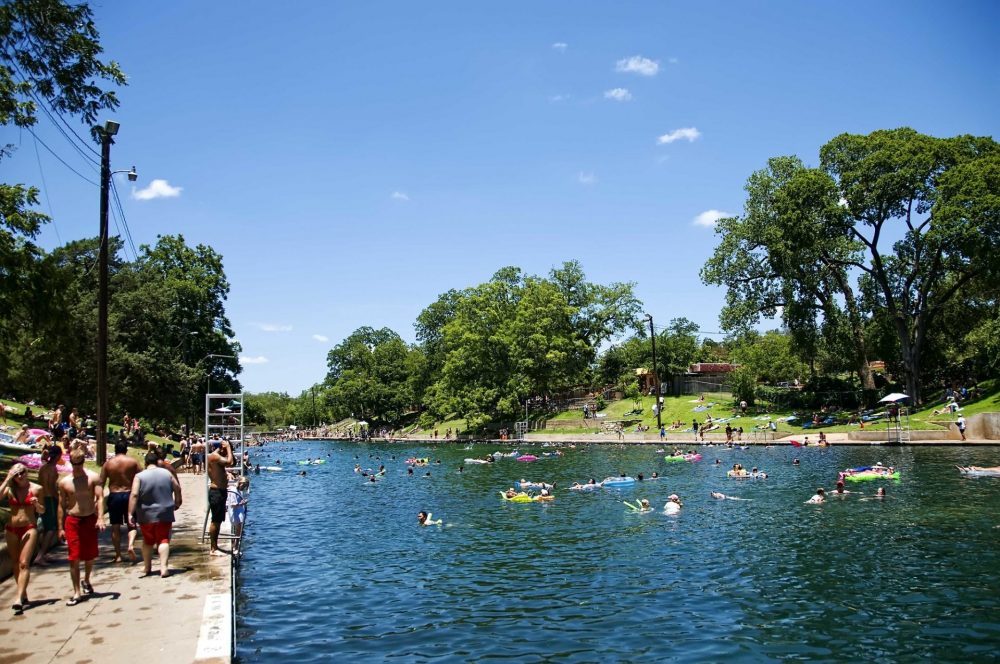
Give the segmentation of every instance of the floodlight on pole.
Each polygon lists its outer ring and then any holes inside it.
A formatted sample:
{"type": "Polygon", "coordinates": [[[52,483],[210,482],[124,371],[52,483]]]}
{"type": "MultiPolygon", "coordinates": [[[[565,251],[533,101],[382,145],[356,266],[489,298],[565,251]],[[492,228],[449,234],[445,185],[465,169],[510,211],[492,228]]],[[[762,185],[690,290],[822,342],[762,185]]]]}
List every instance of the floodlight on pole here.
{"type": "Polygon", "coordinates": [[[652,371],[656,389],[656,403],[657,429],[662,428],[662,417],[661,386],[660,377],[658,376],[656,364],[656,348],[655,333],[653,323],[653,318],[650,314],[646,314],[644,318],[648,321],[649,325],[652,343],[652,371]]]}
{"type": "MultiPolygon", "coordinates": [[[[99,260],[97,355],[97,443],[96,459],[99,464],[103,464],[107,457],[108,394],[107,356],[108,336],[108,307],[109,303],[108,286],[108,218],[109,192],[113,174],[110,167],[110,149],[120,128],[120,123],[109,119],[103,126],[96,128],[101,140],[100,199],[99,222],[99,260]]],[[[134,165],[127,173],[130,181],[138,179],[134,165]]]]}

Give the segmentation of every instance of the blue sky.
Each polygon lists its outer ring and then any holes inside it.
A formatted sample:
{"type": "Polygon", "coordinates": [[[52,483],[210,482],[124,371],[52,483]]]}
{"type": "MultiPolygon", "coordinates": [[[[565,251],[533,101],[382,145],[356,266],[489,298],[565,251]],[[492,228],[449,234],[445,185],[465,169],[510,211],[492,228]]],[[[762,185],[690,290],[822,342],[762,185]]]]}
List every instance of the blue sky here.
{"type": "MultiPolygon", "coordinates": [[[[745,179],[774,155],[795,154],[815,165],[820,146],[838,133],[910,126],[929,135],[997,135],[1000,4],[993,2],[431,2],[165,3],[102,3],[93,7],[107,57],[118,61],[130,79],[114,117],[122,126],[111,156],[114,169],[138,168],[139,182],[117,181],[135,244],[155,242],[157,234],[182,233],[190,244],[207,243],[221,252],[232,288],[226,308],[244,350],[245,389],[297,392],[324,378],[327,351],[359,326],[390,327],[412,342],[414,319],[440,293],[481,283],[506,264],[540,275],[566,260],[579,259],[592,282],[634,281],[648,312],[661,324],[682,315],[715,332],[724,292],[701,284],[697,273],[716,245],[710,221],[720,212],[741,212],[745,179]]],[[[45,248],[97,234],[98,191],[34,145],[31,135],[8,126],[1,131],[20,149],[4,166],[4,179],[43,187],[41,209],[55,217],[39,238],[45,248]]],[[[44,118],[37,135],[78,170],[98,179],[44,118]]]]}

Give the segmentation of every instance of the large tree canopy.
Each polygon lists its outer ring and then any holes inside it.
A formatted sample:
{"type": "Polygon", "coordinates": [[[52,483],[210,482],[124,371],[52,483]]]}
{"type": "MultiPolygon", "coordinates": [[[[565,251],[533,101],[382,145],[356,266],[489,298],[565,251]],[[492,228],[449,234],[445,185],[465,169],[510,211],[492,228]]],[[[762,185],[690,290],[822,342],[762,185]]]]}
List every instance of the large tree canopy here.
{"type": "MultiPolygon", "coordinates": [[[[118,102],[113,91],[105,91],[98,84],[123,85],[126,79],[115,63],[100,61],[101,48],[89,7],[85,4],[71,5],[59,0],[7,0],[0,4],[0,126],[11,125],[31,129],[42,112],[70,127],[65,117],[77,118],[89,127],[102,110],[117,108],[118,102]]],[[[38,203],[38,188],[24,184],[0,182],[0,307],[5,314],[0,321],[0,342],[7,348],[12,348],[24,320],[37,317],[50,298],[44,297],[40,267],[41,252],[33,242],[48,217],[35,209],[38,203]]],[[[0,161],[10,156],[15,146],[9,144],[0,146],[0,161]]],[[[0,376],[10,370],[6,360],[0,360],[0,376]]]]}
{"type": "Polygon", "coordinates": [[[794,157],[777,158],[749,179],[744,216],[719,221],[720,244],[702,272],[703,281],[727,286],[727,302],[721,321],[728,330],[742,329],[764,317],[780,315],[801,344],[822,336],[833,344],[849,339],[855,367],[864,386],[871,388],[865,328],[872,319],[885,318],[898,344],[899,362],[911,397],[920,402],[921,358],[928,332],[935,320],[965,287],[997,278],[998,268],[1000,194],[998,145],[991,139],[964,136],[948,139],[933,138],[906,128],[859,135],[839,135],[820,150],[821,169],[807,168],[794,157]]]}

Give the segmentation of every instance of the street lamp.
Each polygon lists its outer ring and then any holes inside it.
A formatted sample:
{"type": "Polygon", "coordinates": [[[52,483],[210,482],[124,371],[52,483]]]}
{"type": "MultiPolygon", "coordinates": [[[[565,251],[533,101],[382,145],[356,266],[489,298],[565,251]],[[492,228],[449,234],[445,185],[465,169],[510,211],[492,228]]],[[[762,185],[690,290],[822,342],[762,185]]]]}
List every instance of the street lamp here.
{"type": "Polygon", "coordinates": [[[655,334],[653,324],[653,318],[650,314],[646,314],[645,319],[649,324],[652,343],[652,368],[656,390],[656,404],[657,426],[658,431],[662,426],[661,413],[662,409],[661,400],[661,386],[660,379],[657,372],[655,334]]]}
{"type": "Polygon", "coordinates": [[[112,176],[116,173],[127,172],[129,181],[136,181],[137,175],[134,165],[130,171],[110,171],[110,147],[114,142],[113,138],[118,132],[120,124],[109,119],[104,126],[97,129],[101,139],[100,223],[99,230],[99,273],[97,355],[97,462],[102,465],[107,457],[108,391],[107,360],[108,332],[108,218],[109,192],[112,176]]]}
{"type": "MultiPolygon", "coordinates": [[[[230,355],[221,354],[217,354],[209,353],[199,360],[199,364],[205,360],[209,358],[220,358],[237,359],[236,356],[230,355]]],[[[206,395],[210,393],[210,384],[211,372],[209,371],[207,375],[206,395]]]]}

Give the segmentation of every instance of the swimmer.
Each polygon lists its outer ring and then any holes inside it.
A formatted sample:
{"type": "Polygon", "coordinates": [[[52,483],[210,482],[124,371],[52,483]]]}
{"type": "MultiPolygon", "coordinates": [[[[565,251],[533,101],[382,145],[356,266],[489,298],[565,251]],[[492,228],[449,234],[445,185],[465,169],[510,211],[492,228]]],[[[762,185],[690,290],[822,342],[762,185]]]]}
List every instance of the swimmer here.
{"type": "Polygon", "coordinates": [[[795,458],[792,463],[794,465],[800,465],[800,460],[797,458],[795,458]]]}
{"type": "Polygon", "coordinates": [[[724,494],[720,492],[711,492],[711,494],[710,494],[713,499],[724,500],[728,497],[724,494]]]}
{"type": "Polygon", "coordinates": [[[298,473],[299,476],[306,476],[306,471],[304,470],[298,473]]]}
{"type": "Polygon", "coordinates": [[[510,499],[514,498],[517,494],[517,493],[513,487],[511,487],[505,492],[505,496],[510,499]]]}
{"type": "Polygon", "coordinates": [[[625,505],[635,512],[645,513],[653,511],[648,499],[640,499],[635,505],[627,501],[622,501],[625,505]]]}
{"type": "Polygon", "coordinates": [[[886,491],[884,487],[879,487],[875,495],[876,498],[882,498],[886,497],[886,491]]]}
{"type": "Polygon", "coordinates": [[[835,487],[834,495],[846,495],[852,492],[845,490],[845,485],[843,480],[838,480],[836,484],[836,489],[835,487]]]}
{"type": "Polygon", "coordinates": [[[443,521],[442,519],[436,520],[431,519],[432,514],[421,510],[418,514],[418,522],[420,526],[442,525],[443,521]]]}
{"type": "Polygon", "coordinates": [[[809,499],[805,504],[819,504],[825,502],[825,490],[821,487],[816,490],[816,494],[809,499]]]}
{"type": "Polygon", "coordinates": [[[664,513],[669,514],[678,514],[683,505],[680,500],[678,494],[671,494],[668,498],[668,502],[664,506],[664,513]]]}

